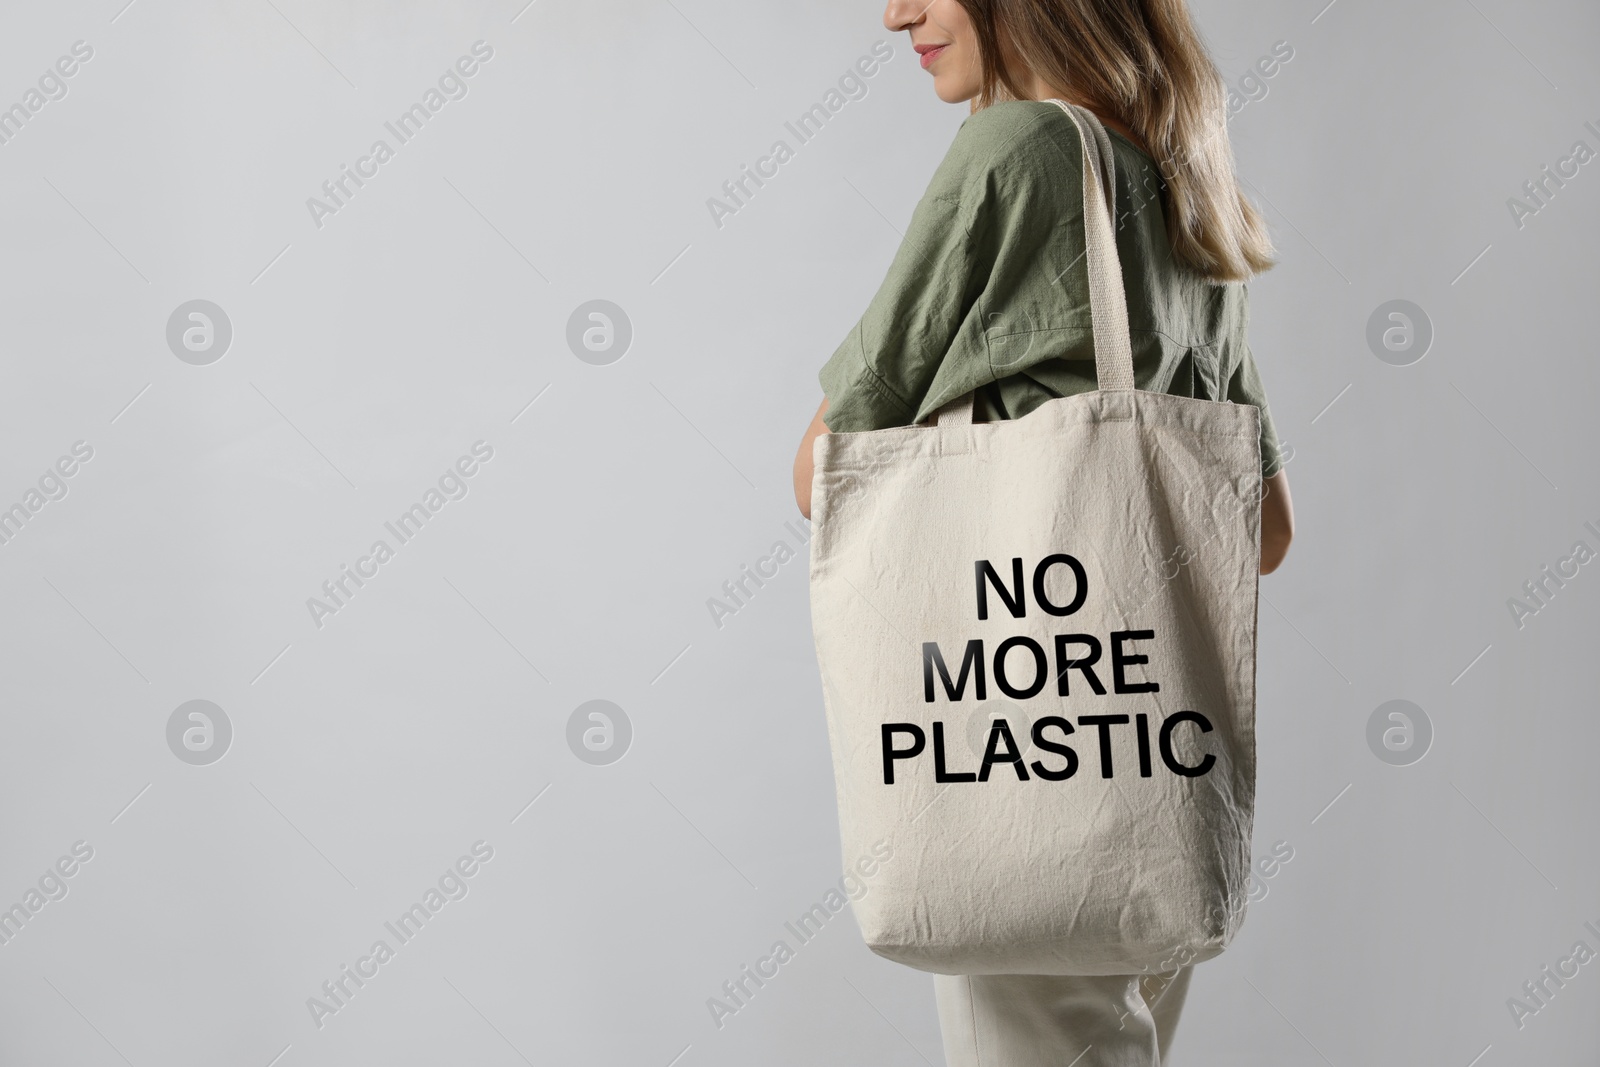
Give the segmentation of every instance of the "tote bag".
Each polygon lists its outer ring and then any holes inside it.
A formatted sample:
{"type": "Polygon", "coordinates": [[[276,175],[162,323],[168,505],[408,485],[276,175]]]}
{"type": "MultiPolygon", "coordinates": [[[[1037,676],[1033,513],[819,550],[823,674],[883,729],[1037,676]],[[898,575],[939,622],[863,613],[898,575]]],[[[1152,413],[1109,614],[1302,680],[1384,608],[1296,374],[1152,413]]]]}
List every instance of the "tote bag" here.
{"type": "Polygon", "coordinates": [[[873,871],[852,907],[867,944],[882,957],[935,973],[1120,974],[1163,970],[1211,958],[1223,950],[1243,921],[1255,787],[1254,719],[1260,487],[1259,412],[1255,407],[1137,390],[1116,244],[1114,164],[1109,137],[1091,111],[1053,100],[1073,118],[1083,150],[1083,215],[1098,389],[1046,402],[1020,419],[973,423],[971,393],[940,408],[926,425],[820,435],[815,440],[810,585],[813,629],[823,688],[846,870],[873,871]]]}

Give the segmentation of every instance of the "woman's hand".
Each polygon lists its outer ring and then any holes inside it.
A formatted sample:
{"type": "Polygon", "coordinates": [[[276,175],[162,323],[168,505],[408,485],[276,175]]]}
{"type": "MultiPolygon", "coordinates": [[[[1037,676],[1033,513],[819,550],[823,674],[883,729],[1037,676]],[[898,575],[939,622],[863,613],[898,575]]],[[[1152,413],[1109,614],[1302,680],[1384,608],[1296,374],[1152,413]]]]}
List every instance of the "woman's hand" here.
{"type": "Polygon", "coordinates": [[[813,443],[817,436],[829,432],[822,418],[828,407],[828,399],[824,397],[811,423],[803,436],[794,464],[794,486],[795,496],[800,512],[805,518],[810,519],[813,472],[813,443]]]}
{"type": "MultiPolygon", "coordinates": [[[[1286,470],[1281,470],[1263,483],[1260,522],[1261,540],[1260,575],[1270,574],[1280,566],[1286,555],[1294,534],[1293,512],[1286,470]]],[[[802,515],[810,520],[813,473],[813,444],[817,436],[829,432],[823,417],[829,405],[825,396],[800,443],[793,467],[795,499],[802,515]]]]}

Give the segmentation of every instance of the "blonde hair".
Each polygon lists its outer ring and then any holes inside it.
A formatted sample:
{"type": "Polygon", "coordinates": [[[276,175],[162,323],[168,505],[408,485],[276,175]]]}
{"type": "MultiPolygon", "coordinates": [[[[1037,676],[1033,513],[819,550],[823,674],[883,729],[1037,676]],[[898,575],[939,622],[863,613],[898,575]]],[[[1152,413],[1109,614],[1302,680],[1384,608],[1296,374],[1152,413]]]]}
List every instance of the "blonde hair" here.
{"type": "Polygon", "coordinates": [[[1227,131],[1223,82],[1190,17],[1185,0],[958,0],[974,25],[982,64],[982,88],[971,104],[974,112],[1003,100],[1028,99],[1005,66],[1002,43],[1023,66],[1052,85],[1073,93],[1073,102],[1120,120],[1138,134],[1156,161],[1164,182],[1163,210],[1174,257],[1213,281],[1242,281],[1273,266],[1274,250],[1263,220],[1239,188],[1227,131]]]}

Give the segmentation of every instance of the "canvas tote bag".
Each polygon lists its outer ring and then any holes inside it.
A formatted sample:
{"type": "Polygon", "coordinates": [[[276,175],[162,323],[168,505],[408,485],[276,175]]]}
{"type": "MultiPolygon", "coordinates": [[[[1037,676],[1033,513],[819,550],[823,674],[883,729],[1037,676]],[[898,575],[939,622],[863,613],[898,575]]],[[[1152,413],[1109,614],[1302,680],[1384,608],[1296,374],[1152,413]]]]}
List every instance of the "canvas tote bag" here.
{"type": "Polygon", "coordinates": [[[934,973],[1117,974],[1160,971],[1214,957],[1244,920],[1255,785],[1254,717],[1260,485],[1259,413],[1256,407],[1136,390],[1124,292],[1114,234],[1115,190],[1110,139],[1092,112],[1055,100],[1075,120],[1083,150],[1084,217],[1098,390],[1048,401],[1020,419],[973,423],[971,393],[941,408],[927,424],[816,437],[810,584],[814,636],[824,693],[846,870],[873,871],[853,909],[869,947],[883,957],[934,973]]]}

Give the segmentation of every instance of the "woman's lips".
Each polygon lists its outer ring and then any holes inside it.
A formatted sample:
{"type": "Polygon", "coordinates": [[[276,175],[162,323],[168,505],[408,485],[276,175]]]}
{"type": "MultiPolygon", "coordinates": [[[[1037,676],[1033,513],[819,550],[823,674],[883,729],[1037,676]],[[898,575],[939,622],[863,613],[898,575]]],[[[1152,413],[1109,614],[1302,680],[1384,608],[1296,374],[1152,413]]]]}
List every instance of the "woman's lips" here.
{"type": "Polygon", "coordinates": [[[922,54],[920,60],[922,68],[927,69],[931,64],[948,46],[940,46],[922,54]]]}

